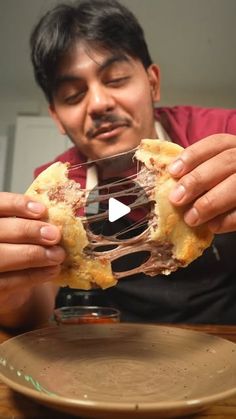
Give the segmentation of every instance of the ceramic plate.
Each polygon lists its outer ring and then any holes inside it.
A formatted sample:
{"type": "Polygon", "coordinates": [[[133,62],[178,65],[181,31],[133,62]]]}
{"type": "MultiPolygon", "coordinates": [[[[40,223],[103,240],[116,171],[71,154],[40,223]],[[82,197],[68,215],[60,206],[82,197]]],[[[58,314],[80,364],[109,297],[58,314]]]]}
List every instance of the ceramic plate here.
{"type": "Polygon", "coordinates": [[[171,327],[163,327],[152,325],[130,324],[116,324],[55,326],[27,333],[8,340],[0,345],[0,378],[13,389],[47,406],[84,417],[97,418],[150,418],[178,416],[197,412],[221,399],[236,394],[236,345],[226,340],[202,333],[171,327]]]}

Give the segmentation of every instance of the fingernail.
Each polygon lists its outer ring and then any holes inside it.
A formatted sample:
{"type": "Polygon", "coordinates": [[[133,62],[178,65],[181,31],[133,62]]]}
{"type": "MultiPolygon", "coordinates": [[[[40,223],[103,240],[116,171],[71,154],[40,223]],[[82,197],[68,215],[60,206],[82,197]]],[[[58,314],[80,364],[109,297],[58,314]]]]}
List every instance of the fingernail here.
{"type": "Polygon", "coordinates": [[[177,202],[181,200],[184,196],[185,194],[185,190],[184,186],[180,184],[176,187],[175,188],[170,194],[170,198],[172,202],[177,202]]]}
{"type": "Polygon", "coordinates": [[[52,226],[43,226],[42,228],[41,226],[40,233],[42,238],[51,241],[55,240],[58,236],[58,229],[56,227],[52,226]]]}
{"type": "Polygon", "coordinates": [[[55,246],[52,248],[46,249],[46,255],[49,260],[53,262],[57,262],[59,263],[63,262],[64,258],[65,258],[65,254],[64,250],[60,247],[59,246],[55,246]]]}
{"type": "Polygon", "coordinates": [[[39,202],[35,202],[31,201],[27,203],[27,207],[29,211],[35,214],[40,214],[44,212],[45,208],[45,206],[39,202]]]}
{"type": "Polygon", "coordinates": [[[199,220],[199,214],[196,208],[192,208],[191,210],[186,213],[184,219],[187,224],[191,226],[193,226],[197,224],[199,220]]]}
{"type": "Polygon", "coordinates": [[[182,160],[180,159],[177,160],[170,164],[168,169],[171,174],[173,175],[177,175],[181,173],[184,168],[184,164],[182,160]]]}

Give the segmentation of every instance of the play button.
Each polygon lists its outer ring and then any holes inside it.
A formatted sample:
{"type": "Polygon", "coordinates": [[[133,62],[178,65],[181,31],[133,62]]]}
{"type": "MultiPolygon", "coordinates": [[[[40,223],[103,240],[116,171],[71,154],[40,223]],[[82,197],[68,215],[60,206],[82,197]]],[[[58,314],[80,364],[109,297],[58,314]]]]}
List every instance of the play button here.
{"type": "Polygon", "coordinates": [[[114,178],[106,180],[106,183],[98,185],[91,189],[87,197],[85,207],[84,207],[86,219],[86,229],[93,234],[99,235],[102,237],[109,237],[115,234],[119,241],[120,240],[139,234],[141,230],[145,228],[147,217],[147,213],[149,213],[149,200],[144,189],[133,179],[121,178],[114,178]]]}
{"type": "Polygon", "coordinates": [[[126,205],[114,198],[109,198],[108,205],[108,216],[109,222],[113,222],[128,214],[131,210],[130,207],[126,205]]]}

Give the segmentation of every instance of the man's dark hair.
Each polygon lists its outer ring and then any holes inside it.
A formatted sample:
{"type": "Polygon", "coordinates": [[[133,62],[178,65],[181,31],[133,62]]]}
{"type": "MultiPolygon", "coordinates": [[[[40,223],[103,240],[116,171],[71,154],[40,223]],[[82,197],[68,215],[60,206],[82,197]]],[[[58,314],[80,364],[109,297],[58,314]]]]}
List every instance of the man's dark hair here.
{"type": "Polygon", "coordinates": [[[52,102],[53,98],[54,84],[59,63],[62,58],[75,43],[83,41],[92,44],[96,47],[101,47],[114,52],[120,51],[132,57],[140,60],[146,69],[152,62],[144,36],[142,28],[134,15],[124,6],[115,0],[83,0],[79,2],[58,5],[44,15],[40,20],[33,30],[30,40],[31,52],[31,59],[33,64],[35,79],[44,92],[48,101],[52,102]]]}

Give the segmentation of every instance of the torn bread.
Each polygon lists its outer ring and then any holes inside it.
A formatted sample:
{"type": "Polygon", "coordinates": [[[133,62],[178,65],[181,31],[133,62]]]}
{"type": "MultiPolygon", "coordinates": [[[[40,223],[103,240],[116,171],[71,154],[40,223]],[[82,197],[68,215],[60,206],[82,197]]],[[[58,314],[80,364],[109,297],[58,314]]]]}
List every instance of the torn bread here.
{"type": "MultiPolygon", "coordinates": [[[[205,225],[191,228],[184,222],[183,213],[186,209],[173,206],[169,200],[169,194],[177,182],[169,174],[167,167],[182,151],[182,147],[170,142],[146,139],[142,140],[135,154],[135,159],[142,165],[142,169],[137,175],[137,182],[141,185],[152,184],[150,197],[151,205],[149,227],[145,233],[130,241],[120,242],[117,248],[104,253],[100,252],[99,257],[95,254],[89,254],[86,250],[89,246],[89,240],[81,219],[76,213],[76,209],[85,205],[85,192],[78,183],[68,178],[69,164],[58,162],[53,164],[38,176],[26,192],[31,197],[45,204],[48,209],[48,218],[45,220],[60,227],[62,234],[61,244],[66,252],[66,257],[60,274],[56,281],[58,285],[87,290],[96,287],[107,288],[116,284],[119,278],[142,272],[152,276],[159,274],[167,275],[181,267],[187,267],[194,259],[198,258],[211,243],[213,235],[205,225]],[[150,252],[150,257],[146,262],[135,268],[125,272],[112,272],[111,260],[127,253],[135,253],[144,250],[150,252]]],[[[102,236],[98,236],[98,243],[102,240],[102,236]]]]}
{"type": "Polygon", "coordinates": [[[172,205],[169,199],[170,192],[174,187],[177,182],[170,174],[167,169],[168,165],[183,151],[182,147],[172,142],[157,140],[144,139],[141,142],[135,154],[135,158],[141,162],[155,177],[155,186],[153,190],[151,199],[154,201],[154,212],[155,222],[152,221],[150,228],[150,235],[152,240],[158,244],[165,244],[171,251],[171,255],[172,263],[166,265],[160,273],[167,274],[181,267],[186,267],[195,259],[202,255],[203,251],[212,243],[213,235],[205,224],[197,227],[190,227],[184,222],[183,214],[186,208],[178,208],[172,205]]]}
{"type": "Polygon", "coordinates": [[[66,286],[87,290],[96,287],[106,288],[114,285],[118,282],[113,275],[110,262],[106,257],[102,258],[96,259],[84,254],[84,249],[88,243],[87,235],[80,218],[75,216],[75,209],[78,204],[79,200],[83,200],[82,192],[79,184],[72,180],[68,179],[68,164],[56,162],[41,173],[33,182],[26,192],[26,195],[30,196],[36,200],[41,202],[48,208],[48,218],[44,220],[60,227],[62,235],[61,245],[66,250],[66,258],[62,266],[62,270],[56,281],[59,286],[66,286]]]}

